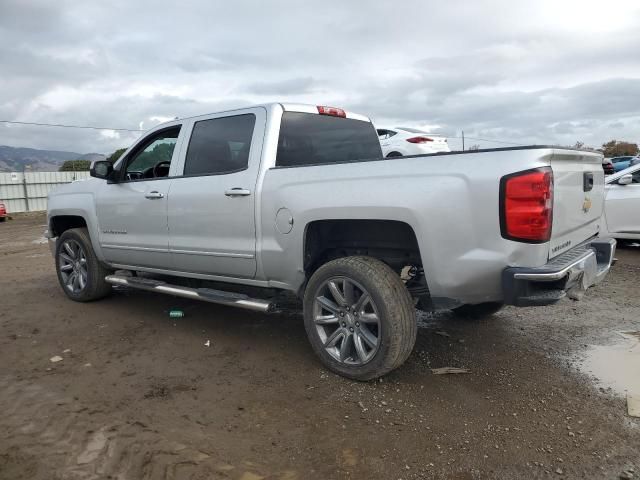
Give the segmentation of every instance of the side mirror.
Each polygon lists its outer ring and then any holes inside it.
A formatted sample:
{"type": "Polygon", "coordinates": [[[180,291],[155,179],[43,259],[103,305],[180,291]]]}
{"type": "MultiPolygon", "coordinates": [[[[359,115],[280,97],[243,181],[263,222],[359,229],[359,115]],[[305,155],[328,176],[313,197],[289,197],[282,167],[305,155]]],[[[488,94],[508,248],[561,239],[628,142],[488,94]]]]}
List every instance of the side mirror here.
{"type": "Polygon", "coordinates": [[[633,182],[633,178],[632,174],[625,174],[618,179],[617,182],[618,185],[628,185],[632,183],[633,182]]]}
{"type": "Polygon", "coordinates": [[[108,161],[104,160],[102,161],[96,161],[92,162],[90,169],[90,176],[97,178],[104,179],[109,179],[113,172],[113,165],[108,161]]]}

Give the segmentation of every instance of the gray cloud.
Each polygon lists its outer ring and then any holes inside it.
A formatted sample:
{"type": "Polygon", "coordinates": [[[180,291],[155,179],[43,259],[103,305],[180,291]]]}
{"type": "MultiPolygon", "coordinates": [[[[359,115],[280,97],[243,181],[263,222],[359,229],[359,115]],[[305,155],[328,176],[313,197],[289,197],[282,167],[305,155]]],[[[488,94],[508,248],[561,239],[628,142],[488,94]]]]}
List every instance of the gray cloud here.
{"type": "Polygon", "coordinates": [[[311,77],[302,77],[300,78],[293,78],[279,81],[269,82],[260,82],[248,85],[245,87],[245,91],[260,95],[295,95],[309,92],[314,82],[311,77]]]}
{"type": "MultiPolygon", "coordinates": [[[[178,7],[173,3],[119,0],[100,2],[2,0],[0,8],[0,119],[137,128],[142,123],[146,129],[162,118],[181,117],[268,101],[290,101],[341,106],[370,116],[378,123],[437,126],[437,130],[456,137],[463,128],[467,135],[519,143],[574,143],[577,139],[596,146],[614,137],[640,141],[640,65],[637,61],[637,47],[640,43],[640,5],[634,0],[612,0],[605,6],[572,0],[541,0],[530,6],[504,0],[446,4],[413,0],[391,9],[388,2],[347,2],[331,0],[315,5],[291,0],[216,2],[194,0],[178,7]]],[[[132,141],[135,135],[0,125],[0,144],[79,151],[109,152],[132,141]]]]}

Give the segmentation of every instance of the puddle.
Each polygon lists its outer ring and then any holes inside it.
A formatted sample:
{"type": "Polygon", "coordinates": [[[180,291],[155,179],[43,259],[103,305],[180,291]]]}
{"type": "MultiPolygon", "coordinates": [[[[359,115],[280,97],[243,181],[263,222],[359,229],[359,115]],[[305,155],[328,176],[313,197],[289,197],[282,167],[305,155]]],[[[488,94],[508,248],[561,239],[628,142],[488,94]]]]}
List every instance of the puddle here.
{"type": "Polygon", "coordinates": [[[590,374],[597,378],[597,384],[604,388],[610,388],[615,393],[621,395],[640,395],[640,331],[636,332],[618,332],[621,341],[610,345],[602,345],[592,346],[587,350],[585,358],[580,364],[582,371],[590,374]]]}

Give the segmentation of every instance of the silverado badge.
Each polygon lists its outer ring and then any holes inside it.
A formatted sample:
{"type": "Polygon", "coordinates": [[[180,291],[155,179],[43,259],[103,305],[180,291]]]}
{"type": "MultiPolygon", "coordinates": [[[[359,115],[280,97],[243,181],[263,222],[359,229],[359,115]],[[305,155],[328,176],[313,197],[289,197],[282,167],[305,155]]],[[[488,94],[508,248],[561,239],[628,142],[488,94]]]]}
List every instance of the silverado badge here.
{"type": "Polygon", "coordinates": [[[586,197],[583,203],[582,209],[584,213],[588,213],[592,206],[592,202],[590,198],[586,197]]]}

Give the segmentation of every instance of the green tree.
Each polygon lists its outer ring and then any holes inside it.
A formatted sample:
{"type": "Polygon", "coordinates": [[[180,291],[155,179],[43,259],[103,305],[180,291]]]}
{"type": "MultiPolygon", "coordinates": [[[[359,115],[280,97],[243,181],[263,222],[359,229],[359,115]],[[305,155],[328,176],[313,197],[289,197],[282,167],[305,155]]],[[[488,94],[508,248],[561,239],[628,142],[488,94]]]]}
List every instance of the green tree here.
{"type": "Polygon", "coordinates": [[[624,156],[637,155],[639,150],[638,149],[638,145],[634,143],[622,141],[612,140],[602,145],[602,149],[604,156],[609,158],[619,156],[624,156]]]}
{"type": "Polygon", "coordinates": [[[89,160],[66,160],[59,169],[60,172],[67,171],[89,171],[91,163],[89,160]]]}
{"type": "Polygon", "coordinates": [[[131,165],[135,165],[133,168],[137,170],[143,170],[154,166],[158,163],[164,161],[170,162],[173,154],[175,143],[159,143],[154,146],[152,150],[145,151],[138,155],[131,165]]]}
{"type": "Polygon", "coordinates": [[[107,159],[105,159],[113,164],[118,160],[127,149],[128,148],[120,148],[111,154],[107,159]]]}

